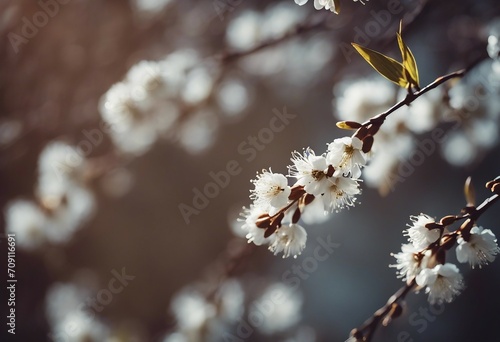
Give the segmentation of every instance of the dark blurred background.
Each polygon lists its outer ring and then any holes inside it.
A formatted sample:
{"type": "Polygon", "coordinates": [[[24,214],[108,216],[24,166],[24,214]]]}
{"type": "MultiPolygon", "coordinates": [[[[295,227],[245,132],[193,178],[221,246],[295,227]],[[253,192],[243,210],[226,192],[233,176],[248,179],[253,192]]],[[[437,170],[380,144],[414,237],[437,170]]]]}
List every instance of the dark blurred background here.
{"type": "MultiPolygon", "coordinates": [[[[310,146],[321,154],[326,144],[346,133],[336,128],[337,119],[332,112],[333,87],[345,78],[356,79],[374,75],[367,64],[353,54],[349,64],[341,47],[353,41],[358,28],[373,20],[371,12],[387,9],[387,1],[360,3],[343,0],[341,15],[314,10],[311,2],[299,8],[292,0],[223,2],[229,9],[219,16],[216,1],[175,1],[147,10],[124,0],[94,1],[70,0],[30,39],[14,48],[11,32],[20,33],[24,17],[31,18],[42,8],[36,1],[3,0],[0,6],[0,110],[1,114],[0,207],[17,198],[33,199],[37,176],[38,157],[46,143],[60,138],[74,145],[86,137],[81,132],[97,127],[101,121],[98,106],[101,96],[115,83],[120,82],[131,66],[142,60],[158,60],[180,48],[193,48],[203,61],[233,49],[225,39],[229,23],[247,10],[263,13],[278,2],[306,13],[304,21],[327,17],[326,29],[315,30],[292,39],[299,47],[315,37],[328,46],[328,57],[319,70],[304,66],[306,76],[289,76],[287,67],[262,75],[249,72],[237,62],[223,65],[227,72],[243,80],[248,88],[249,102],[242,114],[234,117],[219,116],[210,145],[195,153],[185,149],[176,137],[157,141],[145,154],[125,159],[115,167],[129,180],[120,196],[106,190],[106,173],[89,183],[96,197],[96,212],[66,244],[47,244],[34,251],[16,250],[16,336],[6,333],[6,281],[1,287],[2,341],[48,341],[51,327],[46,317],[46,293],[54,284],[75,282],[96,290],[106,287],[113,270],[125,270],[136,278],[98,314],[99,319],[117,332],[113,341],[160,341],[176,324],[169,308],[172,296],[186,285],[210,277],[210,264],[222,255],[234,235],[229,227],[241,206],[248,206],[249,182],[260,169],[272,167],[273,171],[286,173],[291,151],[310,146]],[[237,160],[243,170],[187,225],[178,210],[179,203],[191,204],[194,188],[201,188],[211,180],[208,172],[223,170],[229,160],[237,160]],[[248,163],[238,151],[239,144],[268,124],[274,109],[284,109],[298,116],[248,163]]],[[[395,262],[389,253],[398,251],[405,239],[401,234],[411,216],[423,212],[437,218],[458,212],[464,205],[463,182],[470,175],[477,189],[478,202],[489,195],[484,183],[500,174],[499,148],[496,143],[485,149],[474,150],[475,159],[463,166],[450,165],[438,150],[384,198],[377,189],[364,185],[358,206],[334,215],[325,223],[307,226],[308,244],[303,254],[294,260],[275,257],[262,246],[239,264],[234,276],[242,280],[243,288],[257,279],[267,282],[280,281],[283,273],[314,252],[316,238],[329,236],[341,246],[299,285],[303,298],[300,323],[314,330],[317,341],[345,341],[351,329],[361,324],[403,284],[388,265],[395,262]]],[[[394,17],[367,46],[396,56],[395,32],[403,15],[410,12],[404,34],[419,63],[422,85],[430,82],[438,76],[486,58],[488,24],[500,13],[497,0],[472,1],[401,1],[404,11],[394,17]]],[[[430,307],[424,294],[409,294],[405,315],[377,332],[376,341],[411,341],[397,336],[406,331],[413,341],[497,341],[500,270],[499,262],[475,271],[461,265],[467,286],[464,292],[425,326],[410,323],[411,314],[430,307]]],[[[294,69],[301,70],[300,60],[307,49],[291,49],[279,56],[294,69]]],[[[500,233],[498,212],[495,206],[480,219],[480,225],[500,233]]],[[[95,158],[106,156],[115,148],[108,136],[88,157],[95,158]]],[[[248,341],[285,340],[254,333],[248,341]]],[[[5,281],[7,251],[2,247],[1,263],[5,281]]],[[[450,123],[439,123],[439,128],[449,129],[450,123]]]]}

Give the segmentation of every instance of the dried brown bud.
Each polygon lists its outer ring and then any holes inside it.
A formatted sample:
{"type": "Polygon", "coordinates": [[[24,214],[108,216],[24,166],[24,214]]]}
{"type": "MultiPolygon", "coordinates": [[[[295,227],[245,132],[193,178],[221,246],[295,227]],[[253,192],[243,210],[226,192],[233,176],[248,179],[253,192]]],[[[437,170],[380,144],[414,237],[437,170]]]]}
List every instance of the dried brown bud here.
{"type": "Polygon", "coordinates": [[[365,126],[363,126],[359,128],[354,135],[354,137],[356,137],[360,139],[361,140],[363,140],[366,136],[368,132],[368,128],[365,126]]]}
{"type": "Polygon", "coordinates": [[[425,224],[425,227],[430,230],[437,229],[442,229],[443,227],[444,226],[440,223],[433,222],[425,224]]]}
{"type": "Polygon", "coordinates": [[[262,228],[266,228],[270,225],[271,219],[269,215],[270,214],[265,213],[265,214],[260,215],[257,219],[255,223],[257,227],[262,228]]]}
{"type": "Polygon", "coordinates": [[[362,341],[364,338],[363,333],[356,328],[354,328],[353,330],[352,328],[350,335],[356,339],[356,341],[362,341]]]}
{"type": "Polygon", "coordinates": [[[427,265],[428,268],[432,268],[439,264],[445,264],[446,258],[446,250],[442,249],[437,249],[437,252],[431,255],[431,257],[427,265]]]}
{"type": "Polygon", "coordinates": [[[328,177],[332,177],[335,171],[335,168],[331,165],[329,165],[327,170],[326,175],[328,177]]]}
{"type": "Polygon", "coordinates": [[[493,192],[498,193],[499,189],[498,188],[498,184],[500,184],[500,175],[493,180],[486,183],[486,188],[490,189],[493,192]],[[495,189],[496,187],[496,191],[495,189]]]}
{"type": "Polygon", "coordinates": [[[393,319],[397,318],[402,314],[403,310],[402,306],[400,304],[396,303],[392,303],[391,308],[388,313],[384,318],[382,322],[383,327],[384,326],[387,326],[393,319]]]}
{"type": "Polygon", "coordinates": [[[311,203],[315,198],[315,196],[311,194],[307,194],[304,199],[304,204],[307,205],[311,203]]]}
{"type": "Polygon", "coordinates": [[[442,237],[441,242],[440,242],[442,247],[446,250],[448,250],[454,246],[456,241],[456,238],[454,234],[447,234],[442,237]]]}
{"type": "Polygon", "coordinates": [[[306,193],[303,186],[295,186],[291,188],[291,192],[288,198],[293,201],[298,200],[302,195],[306,193]]]}
{"type": "Polygon", "coordinates": [[[264,236],[266,238],[273,234],[277,229],[279,227],[275,226],[271,226],[265,231],[264,236]]]}
{"type": "Polygon", "coordinates": [[[374,142],[374,138],[372,135],[368,135],[363,139],[363,143],[362,150],[365,154],[366,153],[370,152],[374,142]]]}
{"type": "Polygon", "coordinates": [[[498,184],[494,184],[491,189],[492,191],[493,192],[497,194],[500,194],[500,183],[496,183],[498,184]]]}
{"type": "Polygon", "coordinates": [[[297,207],[293,215],[292,219],[292,223],[296,223],[300,220],[301,214],[301,212],[299,208],[297,207]]]}
{"type": "Polygon", "coordinates": [[[474,222],[470,219],[467,219],[467,220],[463,222],[459,229],[461,231],[470,231],[470,229],[474,226],[474,222]]]}
{"type": "Polygon", "coordinates": [[[441,217],[440,224],[443,226],[448,226],[452,224],[456,221],[457,217],[458,216],[452,215],[448,215],[442,218],[441,217]]]}

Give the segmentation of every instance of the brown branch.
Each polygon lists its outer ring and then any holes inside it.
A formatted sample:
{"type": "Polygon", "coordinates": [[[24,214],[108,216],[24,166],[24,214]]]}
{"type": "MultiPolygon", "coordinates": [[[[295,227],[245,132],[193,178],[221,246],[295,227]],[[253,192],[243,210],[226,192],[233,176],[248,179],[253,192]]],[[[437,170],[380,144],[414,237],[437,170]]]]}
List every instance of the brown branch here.
{"type": "Polygon", "coordinates": [[[414,278],[402,287],[391,296],[385,305],[376,311],[363,325],[358,328],[353,329],[351,332],[351,336],[357,340],[369,342],[372,338],[381,320],[383,320],[390,312],[394,307],[394,305],[399,305],[399,302],[403,300],[406,296],[416,285],[415,278],[414,278]]]}
{"type": "Polygon", "coordinates": [[[461,78],[465,75],[469,68],[453,72],[444,76],[439,77],[434,81],[420,90],[415,92],[409,92],[404,99],[397,103],[393,106],[384,112],[379,114],[372,118],[362,124],[364,127],[371,126],[380,126],[390,114],[394,112],[398,109],[404,106],[408,106],[414,101],[422,95],[446,82],[451,79],[456,78],[461,78]]]}
{"type": "Polygon", "coordinates": [[[328,27],[326,26],[328,16],[324,15],[321,19],[316,21],[312,21],[305,24],[300,24],[296,26],[280,37],[262,42],[262,43],[250,49],[244,51],[226,52],[219,57],[221,64],[227,64],[239,59],[250,55],[265,49],[271,47],[278,45],[284,42],[315,30],[325,29],[328,27]]]}

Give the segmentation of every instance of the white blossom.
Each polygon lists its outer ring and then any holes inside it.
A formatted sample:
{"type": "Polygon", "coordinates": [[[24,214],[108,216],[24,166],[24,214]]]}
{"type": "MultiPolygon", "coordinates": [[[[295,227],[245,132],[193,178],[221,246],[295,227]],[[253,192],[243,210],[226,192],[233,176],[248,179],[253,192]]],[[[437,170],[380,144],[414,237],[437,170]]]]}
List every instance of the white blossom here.
{"type": "Polygon", "coordinates": [[[398,278],[402,278],[403,281],[406,281],[419,274],[422,269],[426,267],[428,256],[424,254],[420,254],[421,250],[417,249],[413,244],[403,244],[400,252],[395,254],[391,253],[392,256],[396,258],[396,264],[389,265],[389,267],[397,268],[398,278]]]}
{"type": "MultiPolygon", "coordinates": [[[[333,102],[334,112],[340,120],[347,120],[359,122],[363,122],[367,120],[378,113],[382,112],[393,105],[396,98],[396,92],[394,87],[388,81],[378,78],[368,79],[364,78],[356,81],[344,81],[340,83],[335,87],[334,92],[336,96],[333,102]]],[[[385,125],[381,126],[383,130],[385,125]]]]}
{"type": "Polygon", "coordinates": [[[35,192],[37,197],[44,207],[50,210],[59,207],[66,198],[68,190],[76,184],[80,184],[84,181],[87,164],[85,159],[80,151],[74,147],[63,142],[55,141],[46,145],[42,151],[38,159],[38,180],[35,192]]]}
{"type": "Polygon", "coordinates": [[[344,137],[342,138],[336,139],[328,145],[328,152],[326,158],[327,162],[335,168],[340,170],[344,173],[349,173],[354,178],[359,178],[361,175],[361,171],[360,167],[365,165],[367,159],[366,155],[362,150],[363,143],[358,137],[344,137]]]}
{"type": "Polygon", "coordinates": [[[355,196],[361,192],[357,180],[345,177],[329,177],[328,180],[329,185],[327,189],[323,194],[322,197],[325,211],[329,212],[351,206],[354,206],[356,200],[355,196]]]}
{"type": "Polygon", "coordinates": [[[250,49],[258,44],[260,40],[261,32],[262,18],[258,12],[250,10],[244,11],[229,23],[226,32],[226,40],[228,45],[232,48],[239,51],[250,49]]]}
{"type": "Polygon", "coordinates": [[[421,214],[417,216],[410,216],[413,223],[410,227],[403,232],[409,237],[409,241],[414,245],[414,247],[420,250],[427,248],[430,244],[435,242],[440,236],[440,230],[436,228],[437,229],[429,229],[424,225],[436,222],[429,215],[421,214]]]}
{"type": "Polygon", "coordinates": [[[155,95],[162,90],[165,90],[165,76],[167,69],[164,64],[153,61],[147,61],[143,60],[136,64],[129,69],[125,78],[126,82],[130,83],[131,87],[131,96],[136,100],[146,99],[155,95]]]}
{"type": "Polygon", "coordinates": [[[297,179],[296,185],[303,185],[306,192],[315,195],[319,195],[325,192],[329,188],[329,183],[327,175],[328,169],[328,165],[325,156],[316,156],[313,150],[308,147],[302,155],[296,151],[292,155],[291,161],[295,164],[289,167],[289,176],[297,179]]]}
{"type": "Polygon", "coordinates": [[[214,83],[214,76],[209,72],[208,68],[200,66],[201,67],[196,67],[189,71],[186,76],[184,81],[185,83],[183,88],[181,92],[182,99],[187,103],[192,105],[200,102],[206,99],[210,94],[212,90],[214,83]]]}
{"type": "Polygon", "coordinates": [[[70,145],[64,142],[59,141],[55,141],[46,145],[40,154],[38,160],[38,167],[39,175],[46,175],[55,178],[60,182],[68,178],[79,176],[83,171],[85,167],[85,160],[81,151],[70,145]]]}
{"type": "Polygon", "coordinates": [[[218,105],[224,112],[227,116],[232,118],[244,113],[250,102],[251,93],[249,91],[247,85],[238,79],[228,79],[223,82],[219,87],[217,93],[217,101],[218,105]]]}
{"type": "Polygon", "coordinates": [[[45,231],[47,240],[56,243],[63,243],[69,241],[73,235],[92,215],[95,209],[95,198],[92,192],[83,187],[73,184],[67,188],[64,196],[64,200],[57,207],[52,207],[47,216],[48,220],[45,231]]]}
{"type": "Polygon", "coordinates": [[[257,175],[256,179],[251,181],[254,185],[256,189],[252,190],[250,198],[254,200],[254,205],[259,207],[266,211],[268,211],[271,216],[275,214],[278,210],[286,205],[288,201],[288,197],[291,192],[287,179],[283,174],[278,173],[274,173],[270,170],[263,170],[261,174],[257,175]]]}
{"type": "Polygon", "coordinates": [[[458,245],[456,249],[457,260],[461,263],[469,262],[469,263],[473,269],[476,265],[480,267],[494,261],[495,257],[500,251],[496,237],[491,230],[475,226],[470,231],[471,235],[467,242],[462,236],[457,239],[458,245]]]}
{"type": "Polygon", "coordinates": [[[314,0],[314,5],[315,9],[319,10],[325,8],[323,9],[329,10],[332,12],[338,12],[339,9],[335,7],[335,1],[333,0],[314,0]]]}
{"type": "Polygon", "coordinates": [[[65,336],[65,341],[80,342],[96,342],[107,341],[110,336],[109,328],[92,316],[79,310],[75,310],[70,312],[62,318],[63,319],[53,326],[53,336],[65,336]]]}
{"type": "Polygon", "coordinates": [[[315,197],[312,202],[307,205],[301,213],[301,218],[300,216],[301,221],[308,225],[313,224],[319,224],[324,222],[328,220],[330,216],[330,212],[325,210],[325,206],[323,200],[323,196],[319,197],[315,197]]]}
{"type": "Polygon", "coordinates": [[[284,331],[298,323],[301,317],[301,309],[303,300],[299,292],[293,288],[282,283],[276,283],[269,286],[265,291],[263,295],[250,305],[249,314],[251,316],[253,311],[257,311],[260,315],[264,315],[263,323],[256,326],[261,333],[268,334],[274,334],[284,331]],[[269,309],[264,311],[260,308],[265,307],[269,309]]]}
{"type": "Polygon", "coordinates": [[[46,294],[45,303],[45,308],[48,320],[53,336],[57,336],[65,341],[84,342],[94,342],[107,341],[110,336],[110,329],[99,320],[91,307],[88,303],[88,299],[91,298],[91,292],[80,286],[70,283],[56,283],[50,287],[46,294]]]}
{"type": "Polygon", "coordinates": [[[160,12],[173,1],[171,0],[133,0],[133,2],[138,11],[153,14],[159,13],[160,12]]]}
{"type": "Polygon", "coordinates": [[[140,109],[133,99],[133,87],[129,84],[124,82],[120,82],[113,85],[102,97],[100,101],[100,112],[104,121],[109,124],[112,132],[122,132],[130,128],[136,118],[141,117],[140,109]]]}
{"type": "Polygon", "coordinates": [[[416,277],[416,283],[420,286],[425,288],[425,293],[429,295],[428,299],[431,304],[446,302],[450,303],[464,288],[463,282],[463,278],[458,269],[454,264],[447,263],[443,265],[439,264],[431,269],[427,268],[423,269],[416,277]]]}
{"type": "Polygon", "coordinates": [[[207,321],[215,316],[216,312],[214,305],[206,301],[204,297],[199,293],[193,290],[185,290],[174,297],[171,304],[171,308],[177,319],[177,322],[181,330],[197,330],[203,326],[207,321]]]}
{"type": "Polygon", "coordinates": [[[276,255],[283,252],[283,259],[293,255],[295,259],[297,256],[301,254],[305,246],[307,238],[307,233],[305,229],[301,226],[297,224],[292,224],[288,225],[284,225],[277,230],[275,239],[269,247],[269,250],[276,255]]]}
{"type": "Polygon", "coordinates": [[[45,231],[47,223],[47,219],[45,215],[39,207],[35,203],[24,200],[17,200],[8,204],[5,209],[6,231],[7,234],[15,234],[16,242],[20,248],[24,248],[30,250],[37,248],[45,241],[45,231]]]}
{"type": "Polygon", "coordinates": [[[201,153],[214,143],[219,125],[218,118],[214,112],[214,111],[206,107],[202,107],[194,112],[186,119],[182,123],[176,131],[178,141],[187,152],[194,154],[201,153]]]}
{"type": "Polygon", "coordinates": [[[244,310],[244,304],[245,294],[240,283],[236,280],[230,279],[223,283],[220,287],[217,295],[220,299],[220,310],[219,314],[221,318],[226,320],[232,322],[239,320],[243,314],[244,310]]]}
{"type": "Polygon", "coordinates": [[[248,239],[248,243],[252,242],[256,245],[260,245],[272,242],[274,238],[274,234],[266,238],[264,236],[266,229],[260,228],[256,226],[256,220],[263,215],[267,215],[267,213],[260,208],[255,206],[251,206],[250,209],[245,208],[242,215],[244,219],[244,223],[241,228],[246,233],[245,237],[248,239]]]}

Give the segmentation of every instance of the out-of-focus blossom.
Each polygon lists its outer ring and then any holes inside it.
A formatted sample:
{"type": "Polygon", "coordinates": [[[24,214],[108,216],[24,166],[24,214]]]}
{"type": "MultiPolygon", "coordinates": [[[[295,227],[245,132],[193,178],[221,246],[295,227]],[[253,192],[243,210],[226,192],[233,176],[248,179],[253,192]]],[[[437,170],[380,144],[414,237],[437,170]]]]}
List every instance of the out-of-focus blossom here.
{"type": "Polygon", "coordinates": [[[265,313],[261,313],[265,315],[261,325],[257,327],[263,334],[272,334],[284,331],[297,323],[301,316],[302,298],[298,292],[281,283],[277,283],[269,286],[261,297],[252,303],[249,310],[251,316],[252,310],[259,310],[260,306],[266,305],[270,310],[265,313]]]}

